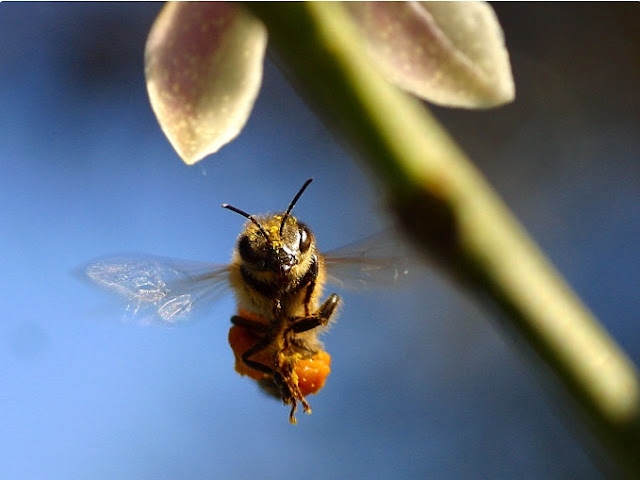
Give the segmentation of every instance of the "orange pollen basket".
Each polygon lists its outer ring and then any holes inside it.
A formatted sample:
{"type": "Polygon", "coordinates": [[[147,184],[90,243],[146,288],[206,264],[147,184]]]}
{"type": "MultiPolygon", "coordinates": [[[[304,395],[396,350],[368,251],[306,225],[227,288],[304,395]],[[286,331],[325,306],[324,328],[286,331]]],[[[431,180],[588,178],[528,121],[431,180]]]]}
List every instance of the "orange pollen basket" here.
{"type": "Polygon", "coordinates": [[[327,377],[330,372],[331,356],[325,351],[319,351],[310,358],[302,359],[295,364],[294,371],[298,376],[298,384],[301,394],[304,396],[311,394],[315,394],[323,388],[327,377]]]}
{"type": "MultiPolygon", "coordinates": [[[[296,359],[289,357],[289,359],[294,361],[292,378],[297,378],[297,385],[302,396],[315,394],[323,388],[330,371],[331,357],[326,351],[320,351],[307,358],[296,359]]],[[[235,370],[241,375],[245,375],[255,380],[268,379],[270,375],[251,368],[242,359],[242,355],[259,340],[254,333],[242,326],[234,325],[229,330],[229,343],[234,353],[235,359],[235,370]]],[[[268,366],[274,368],[273,352],[266,349],[253,355],[251,359],[268,366]]],[[[238,313],[246,318],[257,319],[255,314],[248,316],[244,311],[238,313]]],[[[258,317],[263,321],[263,317],[258,317]]]]}

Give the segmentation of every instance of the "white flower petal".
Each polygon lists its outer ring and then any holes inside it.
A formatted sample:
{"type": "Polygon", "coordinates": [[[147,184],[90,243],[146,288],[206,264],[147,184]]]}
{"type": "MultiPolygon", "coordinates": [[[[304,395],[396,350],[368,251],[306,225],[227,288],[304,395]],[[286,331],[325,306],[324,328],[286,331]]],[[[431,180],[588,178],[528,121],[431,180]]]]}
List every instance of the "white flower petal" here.
{"type": "Polygon", "coordinates": [[[150,32],[145,49],[145,69],[148,91],[152,107],[166,136],[186,164],[193,164],[217,150],[237,136],[245,124],[255,101],[261,84],[264,56],[267,39],[266,29],[260,21],[239,5],[222,2],[169,2],[160,13],[150,32]]]}
{"type": "Polygon", "coordinates": [[[492,8],[486,2],[346,2],[347,7],[366,38],[369,54],[380,70],[391,82],[417,96],[441,105],[471,108],[484,108],[500,105],[514,100],[515,90],[507,50],[504,43],[503,33],[492,8]]]}

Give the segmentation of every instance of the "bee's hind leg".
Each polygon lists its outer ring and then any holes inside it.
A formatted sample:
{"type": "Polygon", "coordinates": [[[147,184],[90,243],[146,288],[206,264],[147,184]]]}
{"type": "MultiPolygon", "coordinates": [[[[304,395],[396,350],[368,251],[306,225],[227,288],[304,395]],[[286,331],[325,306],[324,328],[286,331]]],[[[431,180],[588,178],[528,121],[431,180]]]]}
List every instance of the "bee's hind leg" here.
{"type": "MultiPolygon", "coordinates": [[[[249,358],[268,347],[271,342],[270,336],[266,336],[258,341],[250,348],[240,356],[242,360],[248,367],[264,373],[271,378],[261,380],[258,382],[262,389],[269,394],[276,396],[280,396],[285,404],[293,403],[295,408],[295,400],[290,388],[283,374],[269,366],[249,358]],[[279,395],[276,395],[274,390],[268,385],[269,383],[277,388],[279,395]]],[[[254,322],[241,316],[234,316],[231,320],[234,325],[241,326],[249,330],[260,331],[265,331],[265,326],[258,322],[254,322]]]]}
{"type": "MultiPolygon", "coordinates": [[[[291,325],[285,330],[285,338],[289,338],[289,334],[297,334],[305,332],[321,326],[327,325],[335,313],[340,302],[340,297],[336,294],[331,294],[318,309],[318,310],[310,315],[293,319],[291,325]]],[[[311,408],[307,401],[301,394],[296,383],[295,392],[291,401],[292,406],[289,417],[289,421],[293,424],[297,423],[295,416],[297,408],[297,404],[296,400],[299,400],[303,407],[304,413],[311,414],[311,408]]]]}
{"type": "Polygon", "coordinates": [[[264,338],[259,340],[251,347],[241,355],[241,357],[244,363],[251,368],[264,373],[268,375],[275,375],[276,372],[269,366],[256,361],[249,358],[265,349],[272,341],[267,337],[264,338]]]}
{"type": "MultiPolygon", "coordinates": [[[[249,367],[256,370],[275,377],[276,373],[273,368],[269,367],[269,366],[251,359],[251,357],[268,347],[272,340],[267,334],[264,338],[259,338],[256,343],[251,346],[248,350],[244,352],[241,356],[242,361],[249,367]]],[[[231,317],[231,323],[254,333],[260,334],[265,332],[267,328],[265,324],[251,320],[241,316],[235,315],[231,317]]]]}

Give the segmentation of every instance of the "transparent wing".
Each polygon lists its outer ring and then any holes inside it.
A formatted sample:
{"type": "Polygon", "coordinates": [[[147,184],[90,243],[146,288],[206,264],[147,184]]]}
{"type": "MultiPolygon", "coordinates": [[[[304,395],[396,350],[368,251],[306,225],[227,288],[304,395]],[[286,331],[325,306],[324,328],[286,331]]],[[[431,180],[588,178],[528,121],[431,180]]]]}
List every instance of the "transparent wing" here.
{"type": "Polygon", "coordinates": [[[145,255],[131,255],[105,258],[94,261],[84,268],[84,275],[96,285],[116,294],[126,302],[126,308],[131,314],[144,323],[158,323],[171,326],[182,323],[192,316],[195,309],[215,300],[228,290],[228,266],[145,255]]]}
{"type": "Polygon", "coordinates": [[[410,255],[406,247],[404,247],[393,230],[385,230],[366,238],[338,249],[327,252],[324,256],[325,264],[327,271],[327,280],[331,283],[344,288],[360,289],[376,287],[387,287],[395,285],[409,275],[410,255]]]}

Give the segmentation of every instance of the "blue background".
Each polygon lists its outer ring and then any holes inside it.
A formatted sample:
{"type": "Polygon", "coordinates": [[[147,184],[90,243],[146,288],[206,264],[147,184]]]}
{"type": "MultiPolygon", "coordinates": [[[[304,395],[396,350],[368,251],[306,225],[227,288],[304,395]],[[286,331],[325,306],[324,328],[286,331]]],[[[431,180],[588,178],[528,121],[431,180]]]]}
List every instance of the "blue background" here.
{"type": "MultiPolygon", "coordinates": [[[[0,5],[0,224],[1,314],[0,329],[0,478],[22,479],[329,478],[599,478],[565,420],[564,407],[542,387],[546,383],[497,328],[489,315],[429,269],[416,269],[410,283],[395,290],[358,294],[344,292],[345,306],[339,320],[325,340],[335,362],[325,390],[310,400],[315,412],[290,427],[286,407],[262,395],[251,381],[236,375],[226,337],[234,306],[230,298],[218,302],[212,315],[178,330],[123,324],[118,309],[70,274],[75,267],[99,255],[130,251],[225,263],[244,220],[218,207],[224,201],[254,213],[283,209],[306,178],[316,179],[296,208],[296,215],[312,226],[322,248],[332,248],[372,233],[388,223],[375,184],[318,122],[270,62],[254,113],[238,139],[195,167],[183,166],[161,132],[146,99],[142,60],[145,38],[160,4],[4,4],[0,5]]],[[[511,51],[518,96],[516,104],[488,112],[435,110],[555,263],[637,364],[640,359],[639,311],[640,135],[637,5],[496,5],[511,51]]]]}

